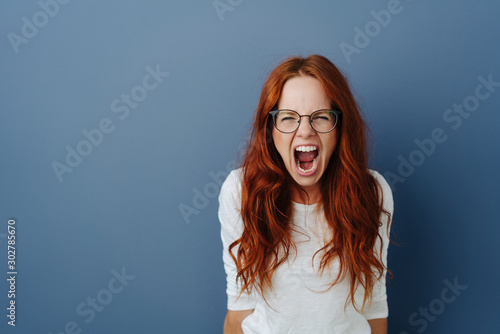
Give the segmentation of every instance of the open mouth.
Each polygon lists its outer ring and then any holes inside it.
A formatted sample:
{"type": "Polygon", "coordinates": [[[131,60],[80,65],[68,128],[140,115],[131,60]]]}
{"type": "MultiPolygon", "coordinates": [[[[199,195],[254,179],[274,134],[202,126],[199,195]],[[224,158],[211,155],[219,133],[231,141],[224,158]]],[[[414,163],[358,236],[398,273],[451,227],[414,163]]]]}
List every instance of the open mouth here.
{"type": "Polygon", "coordinates": [[[318,154],[318,150],[316,146],[297,146],[295,150],[294,154],[296,166],[299,172],[303,174],[311,174],[316,170],[317,166],[318,154]]]}

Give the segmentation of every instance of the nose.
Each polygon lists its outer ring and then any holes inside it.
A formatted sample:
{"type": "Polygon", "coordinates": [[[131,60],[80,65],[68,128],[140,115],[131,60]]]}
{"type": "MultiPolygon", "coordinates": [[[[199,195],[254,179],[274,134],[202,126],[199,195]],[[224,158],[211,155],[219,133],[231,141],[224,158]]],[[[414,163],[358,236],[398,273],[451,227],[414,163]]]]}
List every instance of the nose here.
{"type": "Polygon", "coordinates": [[[296,131],[297,136],[302,137],[307,137],[312,136],[316,134],[316,132],[312,127],[310,120],[310,118],[306,115],[302,115],[301,117],[301,121],[297,130],[296,131]]]}

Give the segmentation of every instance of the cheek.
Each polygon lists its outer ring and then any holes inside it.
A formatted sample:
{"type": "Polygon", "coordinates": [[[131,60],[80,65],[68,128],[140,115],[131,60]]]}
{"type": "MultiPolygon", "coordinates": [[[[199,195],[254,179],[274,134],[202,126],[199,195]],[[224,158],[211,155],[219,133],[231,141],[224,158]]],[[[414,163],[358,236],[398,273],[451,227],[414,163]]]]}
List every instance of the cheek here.
{"type": "Polygon", "coordinates": [[[336,130],[332,131],[326,139],[325,137],[324,146],[325,152],[328,156],[329,159],[333,153],[337,148],[339,143],[339,137],[338,132],[336,130]]]}
{"type": "Polygon", "coordinates": [[[272,136],[274,144],[278,152],[282,158],[284,160],[285,160],[287,155],[288,155],[289,149],[289,140],[283,136],[283,134],[275,129],[273,129],[272,136]]]}

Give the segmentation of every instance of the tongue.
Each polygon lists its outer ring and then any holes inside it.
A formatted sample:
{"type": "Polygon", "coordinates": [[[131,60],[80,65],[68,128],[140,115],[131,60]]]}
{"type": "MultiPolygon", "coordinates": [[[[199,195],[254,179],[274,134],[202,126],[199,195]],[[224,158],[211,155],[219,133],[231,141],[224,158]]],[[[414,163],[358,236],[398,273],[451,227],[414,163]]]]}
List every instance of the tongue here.
{"type": "Polygon", "coordinates": [[[312,160],[311,162],[302,162],[301,160],[300,165],[300,167],[304,170],[306,171],[310,169],[311,167],[312,169],[313,164],[312,160]]]}
{"type": "Polygon", "coordinates": [[[317,155],[317,151],[312,151],[310,152],[296,152],[296,155],[300,162],[312,162],[317,155]]]}
{"type": "Polygon", "coordinates": [[[303,152],[297,151],[296,153],[296,157],[298,158],[300,166],[303,170],[309,170],[313,165],[313,161],[316,157],[318,153],[315,151],[307,152],[303,152]]]}

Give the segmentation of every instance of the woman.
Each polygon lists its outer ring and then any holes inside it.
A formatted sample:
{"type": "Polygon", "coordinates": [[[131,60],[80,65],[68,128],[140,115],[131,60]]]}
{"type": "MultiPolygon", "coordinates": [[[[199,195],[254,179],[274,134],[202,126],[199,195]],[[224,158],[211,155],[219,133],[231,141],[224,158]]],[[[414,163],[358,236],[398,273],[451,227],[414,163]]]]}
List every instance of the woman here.
{"type": "Polygon", "coordinates": [[[330,61],[318,54],[304,58],[296,57],[285,60],[273,70],[264,85],[253,123],[252,134],[240,169],[231,172],[221,188],[219,214],[223,247],[223,257],[227,278],[228,310],[224,325],[224,333],[301,333],[387,333],[387,320],[388,312],[385,281],[389,229],[393,208],[392,193],[387,183],[379,173],[367,169],[366,127],[345,78],[330,61]]]}

